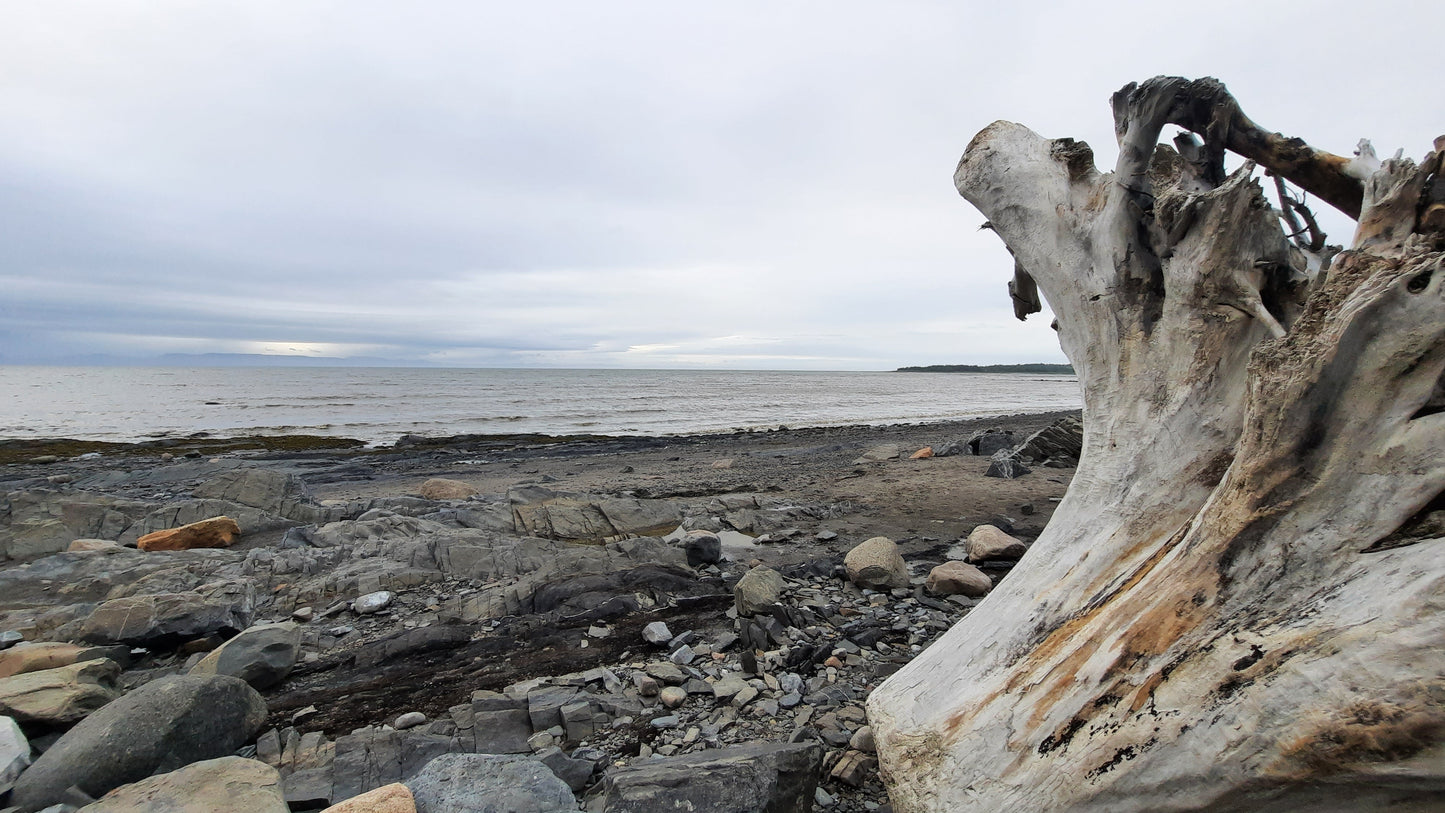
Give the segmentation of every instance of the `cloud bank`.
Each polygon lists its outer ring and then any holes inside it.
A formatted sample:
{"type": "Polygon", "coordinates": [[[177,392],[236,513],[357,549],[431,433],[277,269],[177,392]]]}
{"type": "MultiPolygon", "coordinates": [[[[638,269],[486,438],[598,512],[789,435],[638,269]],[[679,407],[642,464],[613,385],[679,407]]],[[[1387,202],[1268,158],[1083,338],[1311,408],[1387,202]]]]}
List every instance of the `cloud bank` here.
{"type": "MultiPolygon", "coordinates": [[[[0,19],[0,362],[146,358],[161,353],[249,353],[380,357],[404,363],[494,366],[888,369],[907,364],[1063,361],[1046,314],[1016,323],[1004,287],[1012,261],[950,184],[953,167],[972,134],[998,117],[1023,122],[1043,134],[1087,139],[1107,164],[1113,163],[1108,95],[1123,83],[1162,73],[1220,76],[1258,121],[1342,154],[1367,135],[1385,152],[1424,153],[1440,125],[1430,49],[1373,50],[1368,73],[1346,56],[1359,50],[1358,6],[1327,3],[1305,15],[1237,2],[1200,9],[1125,2],[1102,6],[921,3],[733,3],[714,8],[672,3],[64,2],[5,5],[0,19]]],[[[1439,30],[1445,11],[1386,1],[1371,14],[1439,30]]],[[[1345,241],[1348,224],[1338,219],[1331,238],[1345,241]]]]}

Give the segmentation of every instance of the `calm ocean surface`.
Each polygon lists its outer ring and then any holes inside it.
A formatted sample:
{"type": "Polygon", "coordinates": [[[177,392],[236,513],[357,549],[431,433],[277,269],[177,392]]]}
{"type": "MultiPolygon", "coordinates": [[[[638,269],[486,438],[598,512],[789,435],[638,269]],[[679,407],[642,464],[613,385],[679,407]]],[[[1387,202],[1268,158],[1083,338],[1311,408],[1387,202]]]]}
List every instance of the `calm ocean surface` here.
{"type": "Polygon", "coordinates": [[[1075,376],[1027,374],[381,368],[161,368],[0,366],[0,439],[60,437],[124,441],[207,432],[217,435],[301,433],[351,437],[387,445],[403,434],[444,435],[484,433],[659,435],[730,431],[736,429],[924,422],[1078,408],[1081,401],[1075,376]]]}

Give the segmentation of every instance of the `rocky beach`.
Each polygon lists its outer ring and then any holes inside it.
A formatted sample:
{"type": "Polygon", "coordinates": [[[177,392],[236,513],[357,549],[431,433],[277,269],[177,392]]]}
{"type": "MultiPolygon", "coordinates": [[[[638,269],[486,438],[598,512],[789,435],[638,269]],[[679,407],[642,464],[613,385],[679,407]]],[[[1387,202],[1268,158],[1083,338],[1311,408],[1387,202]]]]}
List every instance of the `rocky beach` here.
{"type": "Polygon", "coordinates": [[[1081,436],[1076,412],[915,425],[829,427],[661,437],[498,435],[407,437],[377,448],[326,438],[177,438],[131,445],[47,441],[0,445],[0,809],[118,811],[157,809],[277,811],[653,810],[888,810],[863,704],[869,692],[978,604],[1041,532],[1072,478],[1081,436]]]}

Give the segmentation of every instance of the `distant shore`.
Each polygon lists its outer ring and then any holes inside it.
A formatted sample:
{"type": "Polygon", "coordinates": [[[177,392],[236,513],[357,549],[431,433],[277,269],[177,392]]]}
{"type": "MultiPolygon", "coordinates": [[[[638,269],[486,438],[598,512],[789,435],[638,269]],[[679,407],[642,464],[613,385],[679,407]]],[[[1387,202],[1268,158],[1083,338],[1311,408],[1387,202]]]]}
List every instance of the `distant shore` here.
{"type": "Polygon", "coordinates": [[[1020,373],[1043,374],[1063,374],[1072,375],[1077,374],[1072,365],[1062,364],[1029,363],[1029,364],[981,365],[943,365],[909,366],[897,368],[896,372],[959,373],[1020,373]]]}

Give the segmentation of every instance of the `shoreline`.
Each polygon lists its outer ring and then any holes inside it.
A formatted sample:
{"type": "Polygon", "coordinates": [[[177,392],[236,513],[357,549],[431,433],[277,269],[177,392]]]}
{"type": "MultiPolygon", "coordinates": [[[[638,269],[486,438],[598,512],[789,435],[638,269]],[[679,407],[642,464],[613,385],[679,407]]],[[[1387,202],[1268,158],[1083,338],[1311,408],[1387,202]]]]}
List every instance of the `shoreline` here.
{"type": "Polygon", "coordinates": [[[785,433],[859,432],[952,427],[992,422],[1012,423],[1044,417],[1055,418],[1080,413],[1080,409],[1009,413],[954,419],[871,424],[852,423],[744,428],[714,431],[654,434],[530,433],[472,433],[456,435],[427,435],[401,434],[390,445],[369,443],[363,439],[341,436],[294,433],[267,434],[264,427],[254,427],[246,434],[221,435],[205,432],[132,441],[97,440],[82,437],[0,438],[0,465],[42,462],[34,459],[56,457],[43,463],[55,463],[89,454],[131,457],[150,453],[180,456],[197,451],[201,456],[239,452],[305,452],[382,453],[439,447],[484,448],[523,444],[562,445],[583,443],[646,444],[785,433]]]}

